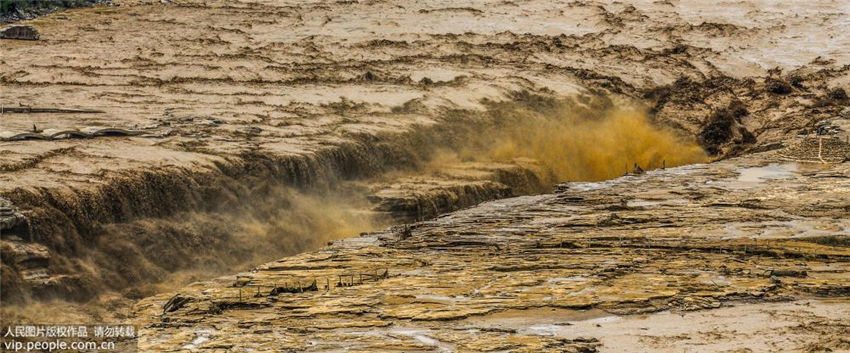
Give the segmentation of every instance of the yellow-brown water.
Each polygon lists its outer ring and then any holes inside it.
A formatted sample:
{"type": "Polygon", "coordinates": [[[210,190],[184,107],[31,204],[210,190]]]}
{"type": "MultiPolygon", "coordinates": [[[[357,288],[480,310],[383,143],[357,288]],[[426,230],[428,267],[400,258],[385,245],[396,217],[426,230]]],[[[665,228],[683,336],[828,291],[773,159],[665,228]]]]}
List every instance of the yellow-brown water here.
{"type": "Polygon", "coordinates": [[[676,166],[707,161],[708,157],[695,140],[671,129],[653,123],[647,113],[639,107],[609,107],[594,111],[568,104],[560,104],[555,108],[542,111],[513,108],[502,113],[502,123],[473,136],[458,148],[443,149],[433,157],[431,167],[435,169],[458,161],[532,162],[543,172],[541,176],[549,184],[568,181],[596,181],[614,178],[632,171],[635,163],[644,169],[651,169],[676,166]]]}
{"type": "MultiPolygon", "coordinates": [[[[104,225],[102,241],[88,258],[74,260],[77,265],[88,268],[113,267],[115,261],[127,264],[127,280],[128,288],[101,283],[101,294],[88,305],[72,305],[63,301],[38,303],[21,308],[3,308],[5,318],[17,321],[32,319],[62,306],[64,315],[53,315],[54,320],[73,322],[82,317],[121,319],[134,299],[177,288],[191,282],[236,272],[273,259],[317,248],[330,241],[385,227],[392,224],[369,213],[368,189],[347,184],[320,190],[282,188],[271,185],[250,185],[260,191],[260,196],[227,213],[187,212],[168,219],[149,218],[123,223],[104,225]]],[[[628,105],[617,107],[600,97],[599,102],[581,106],[572,102],[549,102],[539,105],[525,103],[495,105],[480,127],[473,127],[450,140],[456,143],[435,147],[414,167],[402,168],[390,174],[396,176],[439,175],[440,171],[463,162],[520,164],[535,173],[542,184],[525,189],[545,191],[555,183],[566,181],[590,181],[608,179],[621,175],[635,163],[647,169],[706,161],[707,157],[696,143],[672,130],[653,123],[644,110],[628,105]]]]}

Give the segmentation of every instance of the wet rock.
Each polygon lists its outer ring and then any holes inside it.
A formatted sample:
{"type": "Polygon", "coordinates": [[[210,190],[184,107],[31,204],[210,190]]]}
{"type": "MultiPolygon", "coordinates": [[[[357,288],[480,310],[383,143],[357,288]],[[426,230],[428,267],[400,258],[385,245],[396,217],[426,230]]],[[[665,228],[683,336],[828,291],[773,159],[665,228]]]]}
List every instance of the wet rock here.
{"type": "Polygon", "coordinates": [[[4,255],[19,268],[30,270],[37,268],[42,268],[46,267],[50,257],[48,249],[42,245],[34,243],[28,243],[17,241],[6,242],[6,245],[4,255]]]}
{"type": "Polygon", "coordinates": [[[162,307],[164,313],[173,312],[178,310],[183,307],[190,302],[193,301],[193,298],[179,295],[175,295],[165,303],[162,307]]]}
{"type": "Polygon", "coordinates": [[[795,75],[788,78],[789,83],[794,87],[802,89],[803,87],[804,89],[803,81],[804,83],[804,78],[800,76],[795,75]]]}
{"type": "Polygon", "coordinates": [[[848,96],[846,92],[843,88],[838,87],[833,89],[828,92],[828,96],[830,99],[842,101],[848,99],[848,96]]]}
{"type": "Polygon", "coordinates": [[[771,277],[771,276],[780,277],[807,277],[807,270],[787,269],[776,269],[774,270],[769,270],[766,272],[766,276],[771,277]]]}
{"type": "Polygon", "coordinates": [[[368,71],[361,75],[361,80],[366,81],[372,81],[376,80],[377,76],[370,71],[368,71]]]}
{"type": "Polygon", "coordinates": [[[755,137],[741,124],[741,119],[749,114],[745,106],[739,101],[734,101],[724,108],[714,112],[703,126],[699,134],[699,140],[701,145],[712,155],[716,155],[722,152],[721,148],[729,142],[744,143],[751,143],[755,142],[755,137]]]}
{"type": "Polygon", "coordinates": [[[0,38],[4,39],[25,40],[39,40],[39,35],[37,31],[33,26],[27,25],[14,25],[0,30],[0,38]]]}
{"type": "MultiPolygon", "coordinates": [[[[35,17],[70,8],[76,8],[97,5],[114,5],[112,0],[11,0],[13,1],[4,0],[2,3],[2,11],[0,11],[0,22],[13,22],[19,20],[26,20],[35,18],[35,17]]],[[[59,18],[67,20],[67,16],[56,16],[59,18]]]]}
{"type": "Polygon", "coordinates": [[[840,126],[838,126],[829,121],[823,121],[815,124],[815,131],[817,135],[834,135],[839,133],[843,131],[840,126]]]}
{"type": "Polygon", "coordinates": [[[765,88],[768,92],[776,94],[783,95],[790,94],[793,90],[792,86],[786,82],[778,79],[772,78],[767,78],[765,84],[765,88]]]}
{"type": "Polygon", "coordinates": [[[4,198],[0,197],[0,235],[13,235],[20,236],[25,234],[18,234],[23,231],[22,227],[25,226],[26,219],[23,215],[19,213],[16,207],[12,203],[12,202],[4,198]]]}

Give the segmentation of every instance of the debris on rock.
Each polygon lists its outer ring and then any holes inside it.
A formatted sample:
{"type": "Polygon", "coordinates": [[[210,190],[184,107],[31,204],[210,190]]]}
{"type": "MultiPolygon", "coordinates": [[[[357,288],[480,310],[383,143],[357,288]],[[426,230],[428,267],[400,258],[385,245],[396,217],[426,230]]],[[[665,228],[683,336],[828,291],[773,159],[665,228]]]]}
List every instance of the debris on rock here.
{"type": "Polygon", "coordinates": [[[172,312],[178,310],[193,300],[194,299],[190,297],[182,296],[178,294],[174,296],[166,302],[163,306],[163,313],[172,312]]]}

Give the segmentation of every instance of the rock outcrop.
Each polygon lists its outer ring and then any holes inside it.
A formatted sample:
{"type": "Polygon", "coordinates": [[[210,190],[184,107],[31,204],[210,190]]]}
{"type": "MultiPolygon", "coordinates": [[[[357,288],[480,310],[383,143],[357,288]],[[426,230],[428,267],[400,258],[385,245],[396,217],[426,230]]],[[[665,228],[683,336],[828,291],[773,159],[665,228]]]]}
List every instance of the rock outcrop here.
{"type": "Polygon", "coordinates": [[[37,30],[33,26],[27,25],[15,25],[4,28],[0,31],[0,39],[28,40],[33,40],[31,41],[39,40],[39,35],[37,30]]]}

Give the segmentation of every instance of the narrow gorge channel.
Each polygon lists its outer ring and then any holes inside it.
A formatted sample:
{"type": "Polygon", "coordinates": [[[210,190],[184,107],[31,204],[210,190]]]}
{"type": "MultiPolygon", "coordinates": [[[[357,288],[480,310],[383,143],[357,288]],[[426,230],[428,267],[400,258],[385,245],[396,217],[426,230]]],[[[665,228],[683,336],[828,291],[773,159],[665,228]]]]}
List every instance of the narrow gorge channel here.
{"type": "MultiPolygon", "coordinates": [[[[349,140],[306,154],[280,158],[258,149],[234,158],[218,159],[211,168],[150,168],[140,173],[113,176],[106,182],[89,189],[40,190],[4,195],[8,215],[2,232],[4,304],[15,303],[16,307],[4,306],[4,319],[23,320],[60,305],[66,308],[57,320],[71,322],[92,317],[109,321],[121,321],[135,300],[196,281],[250,269],[254,265],[320,247],[330,241],[407,222],[422,220],[489,200],[548,192],[560,181],[601,181],[633,171],[635,163],[644,169],[669,167],[708,160],[698,144],[680,132],[655,124],[640,105],[606,96],[585,96],[567,99],[517,92],[509,102],[486,102],[486,111],[447,110],[400,134],[352,135],[349,140]]],[[[417,115],[416,104],[406,104],[393,113],[417,115]]]]}

